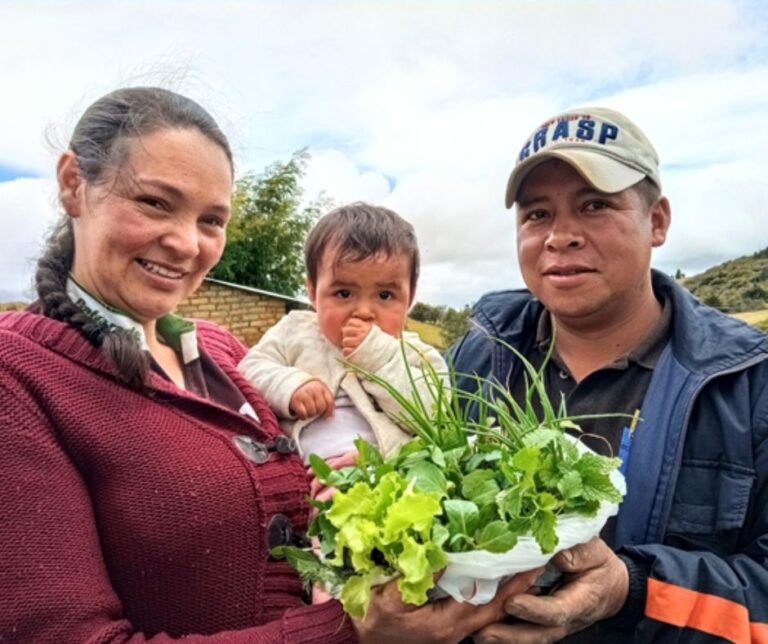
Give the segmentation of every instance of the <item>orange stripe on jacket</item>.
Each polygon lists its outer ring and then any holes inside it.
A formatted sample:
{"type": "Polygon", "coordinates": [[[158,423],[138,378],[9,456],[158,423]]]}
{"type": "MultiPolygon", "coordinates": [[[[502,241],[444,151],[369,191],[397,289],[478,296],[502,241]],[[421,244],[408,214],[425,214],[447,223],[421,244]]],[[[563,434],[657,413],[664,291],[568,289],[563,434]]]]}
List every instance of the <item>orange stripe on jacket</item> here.
{"type": "Polygon", "coordinates": [[[709,594],[705,594],[650,578],[648,582],[648,592],[645,610],[645,615],[649,618],[676,626],[694,629],[738,643],[768,644],[768,623],[750,622],[746,607],[733,601],[709,594]]]}

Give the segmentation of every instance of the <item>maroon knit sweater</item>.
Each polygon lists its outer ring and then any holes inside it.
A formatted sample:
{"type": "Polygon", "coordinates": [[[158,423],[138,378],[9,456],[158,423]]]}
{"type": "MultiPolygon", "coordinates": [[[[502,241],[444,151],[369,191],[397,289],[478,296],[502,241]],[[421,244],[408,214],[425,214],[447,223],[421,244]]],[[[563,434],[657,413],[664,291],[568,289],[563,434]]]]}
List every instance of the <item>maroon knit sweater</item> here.
{"type": "Polygon", "coordinates": [[[149,393],[137,393],[118,383],[108,361],[69,326],[29,312],[0,314],[0,641],[32,643],[168,642],[186,635],[185,642],[259,643],[294,642],[323,644],[355,642],[355,634],[336,601],[309,607],[301,602],[301,582],[286,563],[268,558],[266,526],[275,513],[287,515],[299,531],[307,526],[306,478],[299,458],[271,453],[269,462],[258,465],[245,458],[232,439],[245,434],[265,443],[279,432],[273,412],[235,369],[245,350],[231,335],[209,323],[198,323],[198,342],[243,392],[261,419],[261,423],[180,389],[153,373],[149,393]]]}

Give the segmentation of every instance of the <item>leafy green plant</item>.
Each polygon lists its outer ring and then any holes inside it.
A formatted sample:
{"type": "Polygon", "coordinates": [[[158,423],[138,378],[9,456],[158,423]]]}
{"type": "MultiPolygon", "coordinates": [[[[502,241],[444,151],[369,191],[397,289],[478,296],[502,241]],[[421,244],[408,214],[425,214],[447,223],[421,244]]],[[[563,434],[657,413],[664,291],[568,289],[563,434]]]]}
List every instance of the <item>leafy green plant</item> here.
{"type": "Polygon", "coordinates": [[[454,368],[441,375],[425,360],[419,376],[410,373],[412,394],[404,394],[376,375],[348,366],[386,389],[402,410],[395,420],[415,436],[386,458],[374,447],[359,438],[356,443],[359,455],[355,466],[335,470],[314,454],[309,461],[317,480],[338,490],[330,501],[310,501],[317,511],[308,532],[319,540],[319,550],[311,552],[293,547],[280,547],[275,554],[284,555],[309,583],[321,582],[332,588],[350,615],[361,617],[366,613],[372,586],[395,577],[404,602],[420,605],[427,601],[427,591],[434,586],[434,573],[446,566],[446,554],[479,550],[501,553],[511,550],[522,535],[532,534],[543,553],[552,553],[558,545],[557,516],[571,514],[594,517],[602,502],[620,503],[621,495],[609,478],[620,461],[580,450],[564,431],[578,428],[579,417],[568,417],[563,400],[556,408],[546,394],[542,375],[518,354],[526,369],[526,395],[519,403],[497,382],[477,377],[475,392],[458,392],[454,368]],[[416,379],[423,379],[429,395],[424,399],[418,394],[416,379]],[[536,398],[542,413],[534,411],[536,398]]]}

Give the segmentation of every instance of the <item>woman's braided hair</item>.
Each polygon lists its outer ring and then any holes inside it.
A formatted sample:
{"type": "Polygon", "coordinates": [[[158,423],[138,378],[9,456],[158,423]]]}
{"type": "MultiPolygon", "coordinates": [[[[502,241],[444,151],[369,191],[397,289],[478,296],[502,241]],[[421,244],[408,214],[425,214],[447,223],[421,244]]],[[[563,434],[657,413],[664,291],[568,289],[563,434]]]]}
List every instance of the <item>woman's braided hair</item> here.
{"type": "MultiPolygon", "coordinates": [[[[148,87],[118,89],[97,100],[84,113],[76,125],[69,146],[76,158],[79,172],[85,181],[96,184],[108,177],[108,170],[120,167],[128,153],[127,141],[168,128],[197,130],[222,149],[232,165],[232,155],[228,141],[210,114],[190,99],[165,89],[148,87]]],[[[120,379],[129,386],[140,389],[145,386],[149,371],[149,361],[133,333],[124,329],[116,329],[89,317],[71,300],[66,291],[67,280],[73,264],[75,251],[72,219],[65,215],[53,232],[37,265],[35,284],[43,315],[64,322],[77,329],[93,346],[100,347],[117,368],[120,379]]]]}

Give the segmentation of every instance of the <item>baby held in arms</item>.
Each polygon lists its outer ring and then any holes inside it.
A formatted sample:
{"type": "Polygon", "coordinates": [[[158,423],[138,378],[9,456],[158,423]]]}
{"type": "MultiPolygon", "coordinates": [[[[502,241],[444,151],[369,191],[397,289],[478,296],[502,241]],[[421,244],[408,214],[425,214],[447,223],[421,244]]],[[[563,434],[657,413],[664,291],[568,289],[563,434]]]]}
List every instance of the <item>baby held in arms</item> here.
{"type": "MultiPolygon", "coordinates": [[[[315,311],[293,311],[272,327],[241,361],[239,369],[273,406],[286,433],[295,439],[306,462],[312,452],[328,460],[354,450],[354,440],[360,436],[386,454],[411,436],[391,418],[399,414],[399,406],[384,388],[354,371],[350,365],[380,377],[410,398],[413,387],[422,388],[421,369],[428,363],[442,376],[448,369],[438,350],[422,342],[416,334],[403,330],[413,301],[419,272],[419,252],[413,227],[393,211],[359,202],[335,209],[321,218],[310,232],[305,247],[307,293],[315,311]],[[404,360],[401,339],[405,348],[404,360]]],[[[429,401],[429,395],[423,390],[422,398],[429,401]]]]}

